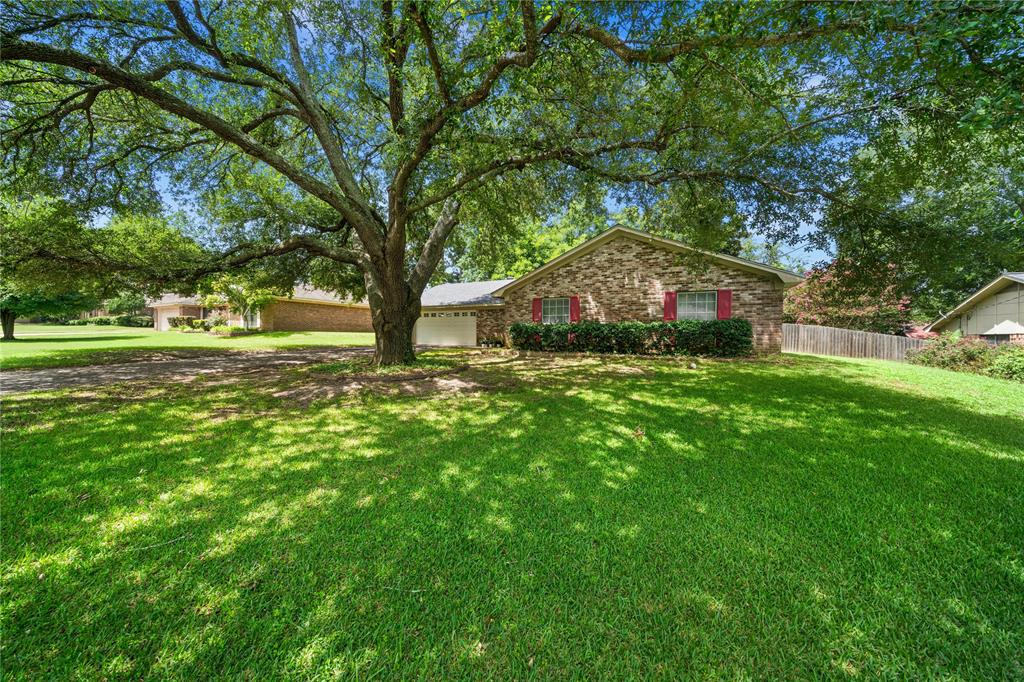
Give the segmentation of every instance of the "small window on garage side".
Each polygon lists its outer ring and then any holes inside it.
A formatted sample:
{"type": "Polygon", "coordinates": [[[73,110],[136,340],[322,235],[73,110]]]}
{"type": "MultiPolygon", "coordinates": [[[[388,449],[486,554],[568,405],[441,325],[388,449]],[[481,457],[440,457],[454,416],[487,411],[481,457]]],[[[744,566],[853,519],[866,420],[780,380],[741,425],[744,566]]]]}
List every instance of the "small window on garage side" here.
{"type": "Polygon", "coordinates": [[[677,292],[677,319],[717,320],[717,290],[710,291],[684,292],[677,292]]]}
{"type": "Polygon", "coordinates": [[[569,297],[561,298],[544,298],[542,301],[542,322],[545,324],[559,324],[568,323],[570,315],[569,308],[569,297]]]}

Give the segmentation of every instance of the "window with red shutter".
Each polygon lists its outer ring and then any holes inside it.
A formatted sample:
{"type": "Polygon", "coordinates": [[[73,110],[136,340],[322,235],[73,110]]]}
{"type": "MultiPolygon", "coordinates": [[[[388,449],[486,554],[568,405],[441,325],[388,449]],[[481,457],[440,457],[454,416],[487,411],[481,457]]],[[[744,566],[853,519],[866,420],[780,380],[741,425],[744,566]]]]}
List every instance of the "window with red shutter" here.
{"type": "Polygon", "coordinates": [[[533,322],[542,322],[542,298],[532,298],[532,318],[533,322]]]}
{"type": "Polygon", "coordinates": [[[569,322],[579,322],[581,318],[580,309],[580,301],[578,296],[571,296],[569,303],[569,322]]]}

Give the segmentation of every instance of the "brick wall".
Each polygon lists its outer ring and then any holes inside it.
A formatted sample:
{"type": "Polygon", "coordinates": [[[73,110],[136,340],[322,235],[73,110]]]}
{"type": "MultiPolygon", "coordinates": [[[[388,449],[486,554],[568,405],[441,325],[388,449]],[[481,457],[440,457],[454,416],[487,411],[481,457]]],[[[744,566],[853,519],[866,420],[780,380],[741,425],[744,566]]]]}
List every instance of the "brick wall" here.
{"type": "Polygon", "coordinates": [[[273,301],[261,312],[261,328],[265,330],[278,331],[324,331],[373,332],[370,310],[365,307],[307,303],[295,301],[273,301]]]}
{"type": "Polygon", "coordinates": [[[505,309],[503,305],[499,307],[493,307],[477,309],[477,345],[481,344],[484,340],[497,339],[504,339],[506,335],[505,309]]]}
{"type": "Polygon", "coordinates": [[[508,293],[505,297],[504,324],[532,321],[532,298],[580,296],[581,319],[608,322],[631,320],[651,321],[663,319],[663,297],[665,291],[696,291],[716,289],[733,290],[732,316],[749,320],[753,326],[755,349],[761,352],[781,352],[782,332],[783,287],[777,278],[686,256],[658,245],[648,244],[626,236],[620,236],[508,293]]]}

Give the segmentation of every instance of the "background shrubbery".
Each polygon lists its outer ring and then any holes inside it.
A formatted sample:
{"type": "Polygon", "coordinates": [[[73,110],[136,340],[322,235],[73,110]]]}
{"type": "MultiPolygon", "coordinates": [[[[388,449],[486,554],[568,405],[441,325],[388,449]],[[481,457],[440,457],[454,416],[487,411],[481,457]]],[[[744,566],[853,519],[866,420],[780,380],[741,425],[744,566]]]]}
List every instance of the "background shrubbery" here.
{"type": "Polygon", "coordinates": [[[991,345],[979,339],[964,339],[957,331],[943,335],[922,348],[908,351],[907,360],[914,364],[942,368],[957,371],[978,373],[1018,381],[1024,382],[1024,346],[1016,344],[991,345]]]}
{"type": "Polygon", "coordinates": [[[509,328],[513,346],[525,350],[647,355],[670,355],[679,354],[724,357],[734,357],[752,354],[752,326],[748,321],[740,319],[723,320],[684,320],[668,322],[625,322],[615,323],[583,322],[564,324],[515,323],[509,328]]]}
{"type": "Polygon", "coordinates": [[[88,318],[62,320],[61,324],[72,326],[81,326],[92,324],[103,326],[110,326],[112,325],[134,327],[153,327],[153,317],[144,315],[126,315],[108,316],[100,316],[88,318]]]}

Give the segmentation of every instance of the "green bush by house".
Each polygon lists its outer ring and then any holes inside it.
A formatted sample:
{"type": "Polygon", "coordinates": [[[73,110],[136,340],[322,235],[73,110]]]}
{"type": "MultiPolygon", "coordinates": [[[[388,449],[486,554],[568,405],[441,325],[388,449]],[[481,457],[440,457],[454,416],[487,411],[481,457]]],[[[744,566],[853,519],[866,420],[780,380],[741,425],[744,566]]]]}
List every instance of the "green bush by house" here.
{"type": "Polygon", "coordinates": [[[908,361],[914,364],[942,368],[956,371],[977,373],[1024,382],[1024,346],[1012,344],[993,346],[981,340],[964,338],[957,332],[945,334],[930,342],[923,348],[911,350],[907,355],[908,361]]]}
{"type": "Polygon", "coordinates": [[[752,328],[749,321],[741,319],[718,320],[685,320],[661,322],[632,322],[604,323],[587,321],[564,324],[515,323],[509,328],[513,347],[524,350],[647,355],[674,355],[678,354],[723,357],[737,357],[751,354],[753,350],[752,328]]]}
{"type": "Polygon", "coordinates": [[[91,324],[102,326],[112,326],[110,325],[133,327],[153,327],[153,317],[145,315],[126,315],[106,316],[99,316],[88,318],[63,320],[60,324],[74,326],[82,326],[91,324]]]}

